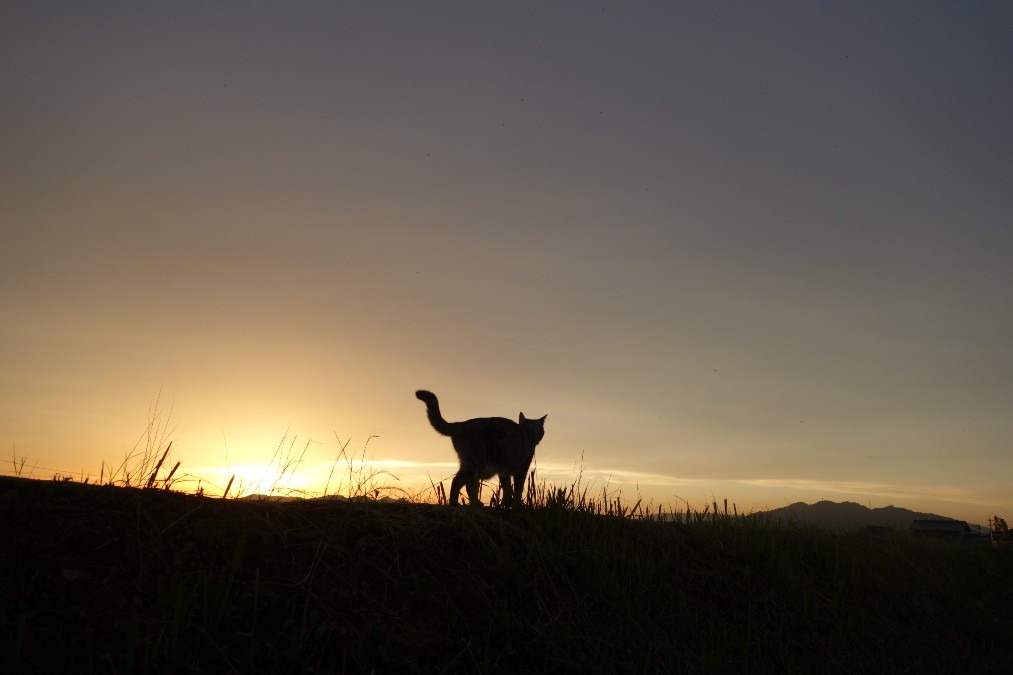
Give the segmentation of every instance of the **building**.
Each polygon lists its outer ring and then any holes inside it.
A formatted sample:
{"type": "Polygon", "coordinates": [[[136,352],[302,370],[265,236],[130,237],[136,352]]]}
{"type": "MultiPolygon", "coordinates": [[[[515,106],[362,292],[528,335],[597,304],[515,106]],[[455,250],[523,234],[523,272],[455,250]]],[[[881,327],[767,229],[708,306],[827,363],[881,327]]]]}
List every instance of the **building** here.
{"type": "Polygon", "coordinates": [[[910,530],[913,535],[929,537],[952,541],[962,541],[966,538],[971,536],[972,532],[966,521],[948,520],[913,520],[910,530]]]}

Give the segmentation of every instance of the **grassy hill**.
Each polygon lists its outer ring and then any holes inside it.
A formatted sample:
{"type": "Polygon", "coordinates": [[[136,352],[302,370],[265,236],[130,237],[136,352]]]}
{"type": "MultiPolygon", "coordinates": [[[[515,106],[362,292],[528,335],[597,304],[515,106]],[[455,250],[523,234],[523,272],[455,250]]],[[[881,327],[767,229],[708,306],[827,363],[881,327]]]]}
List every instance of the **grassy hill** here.
{"type": "Polygon", "coordinates": [[[0,638],[5,672],[534,672],[557,671],[695,673],[1012,672],[1013,550],[920,541],[903,535],[874,539],[760,519],[696,515],[687,524],[602,516],[564,505],[517,511],[422,505],[321,501],[277,503],[214,499],[161,491],[0,477],[0,638]]]}

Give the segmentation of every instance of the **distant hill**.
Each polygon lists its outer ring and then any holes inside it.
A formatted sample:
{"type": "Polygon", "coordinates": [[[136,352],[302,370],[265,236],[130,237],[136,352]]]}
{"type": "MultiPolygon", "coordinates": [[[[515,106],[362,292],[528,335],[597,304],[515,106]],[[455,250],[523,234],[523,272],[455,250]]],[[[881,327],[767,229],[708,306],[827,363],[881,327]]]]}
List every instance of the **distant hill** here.
{"type": "Polygon", "coordinates": [[[813,525],[850,528],[855,527],[876,526],[896,528],[908,530],[914,520],[953,520],[952,518],[926,513],[916,512],[903,508],[892,506],[871,509],[858,503],[850,502],[837,503],[824,500],[811,505],[802,502],[765,512],[774,518],[787,521],[792,520],[813,525]]]}

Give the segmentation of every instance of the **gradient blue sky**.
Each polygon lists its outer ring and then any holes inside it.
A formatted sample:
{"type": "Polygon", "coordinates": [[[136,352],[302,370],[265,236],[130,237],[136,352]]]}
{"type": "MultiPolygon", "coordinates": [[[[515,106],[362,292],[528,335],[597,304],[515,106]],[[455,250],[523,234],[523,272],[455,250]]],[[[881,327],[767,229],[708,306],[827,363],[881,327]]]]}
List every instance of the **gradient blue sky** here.
{"type": "Polygon", "coordinates": [[[236,466],[265,466],[283,434],[309,442],[302,473],[310,483],[330,467],[342,439],[358,450],[372,433],[368,455],[409,483],[449,477],[456,462],[449,442],[428,427],[415,388],[437,392],[447,418],[548,414],[546,438],[537,454],[539,471],[568,482],[581,465],[586,479],[667,505],[727,499],[745,511],[819,499],[902,506],[973,520],[1013,513],[1013,188],[1013,4],[945,2],[739,3],[442,2],[428,3],[76,3],[24,2],[0,7],[0,311],[0,458],[26,457],[37,474],[96,472],[133,446],[156,394],[172,410],[176,456],[186,469],[222,485],[236,466]]]}

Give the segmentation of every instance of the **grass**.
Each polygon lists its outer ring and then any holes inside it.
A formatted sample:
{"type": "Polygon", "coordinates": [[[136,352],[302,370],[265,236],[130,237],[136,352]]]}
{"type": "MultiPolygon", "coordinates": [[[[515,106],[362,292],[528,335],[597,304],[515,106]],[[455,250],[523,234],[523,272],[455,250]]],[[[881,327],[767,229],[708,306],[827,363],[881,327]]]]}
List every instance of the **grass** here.
{"type": "MultiPolygon", "coordinates": [[[[303,462],[312,440],[307,440],[300,452],[296,448],[298,437],[294,435],[290,438],[287,429],[278,444],[263,476],[253,483],[245,484],[241,477],[234,497],[239,498],[249,495],[262,495],[270,497],[285,496],[305,496],[303,491],[287,487],[296,471],[303,462]],[[271,476],[270,480],[265,476],[271,476]]],[[[233,473],[221,497],[227,497],[236,477],[233,473]]]]}
{"type": "Polygon", "coordinates": [[[0,642],[8,672],[500,672],[566,671],[707,673],[712,672],[1009,672],[1013,551],[929,542],[902,536],[874,539],[708,510],[677,523],[607,513],[614,508],[590,498],[576,484],[562,491],[543,488],[544,501],[524,510],[453,508],[421,504],[318,500],[282,503],[211,499],[171,491],[1,478],[0,642]]]}
{"type": "MultiPolygon", "coordinates": [[[[103,465],[99,482],[26,479],[26,458],[13,454],[14,477],[0,477],[0,651],[6,672],[184,673],[189,672],[422,672],[891,673],[1012,672],[1010,620],[1013,613],[1013,549],[923,541],[900,533],[885,537],[848,534],[740,514],[733,502],[670,515],[579,477],[564,487],[528,478],[525,509],[447,507],[442,482],[433,482],[427,501],[391,485],[397,477],[369,468],[366,442],[356,455],[341,441],[323,496],[344,498],[279,502],[213,498],[178,491],[189,479],[172,459],[171,412],[164,414],[155,401],[142,436],[115,469],[103,465]]],[[[307,448],[285,433],[270,462],[275,479],[231,491],[234,475],[222,494],[237,497],[254,490],[283,495],[307,448]]],[[[497,489],[488,500],[495,506],[503,497],[497,489]]]]}
{"type": "Polygon", "coordinates": [[[382,498],[394,498],[411,501],[418,501],[416,496],[391,483],[397,482],[398,478],[388,471],[375,469],[371,467],[366,455],[369,444],[376,436],[372,435],[367,438],[358,457],[351,454],[347,450],[351,440],[347,438],[344,442],[335,434],[339,449],[325,484],[323,496],[338,496],[354,500],[378,500],[382,498]],[[333,492],[329,492],[337,469],[343,465],[344,469],[339,475],[337,484],[333,492]]]}
{"type": "Polygon", "coordinates": [[[172,449],[171,437],[175,429],[171,424],[172,406],[167,412],[161,408],[161,391],[149,407],[146,424],[141,434],[130,449],[124,455],[122,462],[115,468],[102,462],[98,483],[128,487],[139,486],[150,488],[158,487],[169,489],[173,486],[180,464],[179,460],[174,464],[171,470],[167,469],[172,449]]]}

